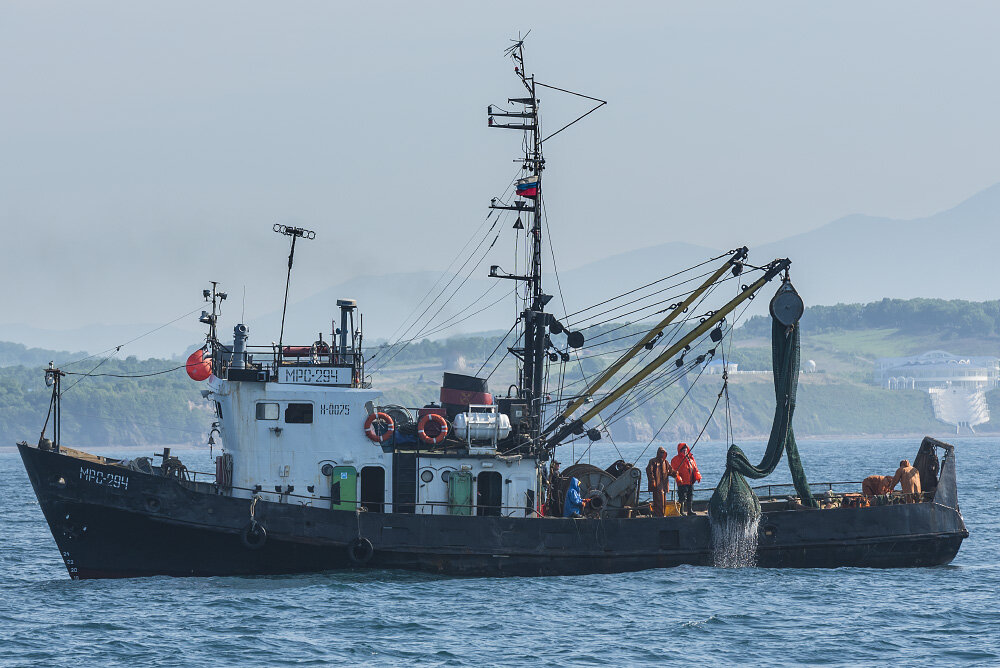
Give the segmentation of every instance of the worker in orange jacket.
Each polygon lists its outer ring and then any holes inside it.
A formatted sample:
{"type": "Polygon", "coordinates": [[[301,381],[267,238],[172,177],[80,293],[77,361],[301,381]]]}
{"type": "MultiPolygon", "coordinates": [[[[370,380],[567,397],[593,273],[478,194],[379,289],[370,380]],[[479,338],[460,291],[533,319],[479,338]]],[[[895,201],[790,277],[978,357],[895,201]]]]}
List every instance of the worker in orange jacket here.
{"type": "Polygon", "coordinates": [[[678,455],[671,460],[670,466],[675,471],[678,485],[678,499],[681,505],[681,514],[694,515],[692,508],[693,485],[702,480],[697,464],[686,443],[679,443],[677,447],[678,455]]]}

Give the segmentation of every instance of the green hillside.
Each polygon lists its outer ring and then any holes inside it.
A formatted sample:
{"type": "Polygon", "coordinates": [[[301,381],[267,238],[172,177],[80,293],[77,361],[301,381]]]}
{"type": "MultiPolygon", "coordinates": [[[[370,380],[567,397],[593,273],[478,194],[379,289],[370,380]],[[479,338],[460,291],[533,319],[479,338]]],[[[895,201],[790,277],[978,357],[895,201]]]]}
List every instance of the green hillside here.
{"type": "MultiPolygon", "coordinates": [[[[126,379],[103,376],[82,377],[71,375],[63,379],[62,437],[65,443],[82,446],[163,444],[204,442],[211,420],[210,405],[200,394],[201,384],[193,383],[181,369],[169,373],[143,378],[126,379]]],[[[9,446],[20,440],[37,441],[48,410],[51,393],[44,383],[43,366],[0,367],[0,444],[9,446]]],[[[141,361],[131,357],[124,360],[110,360],[95,370],[95,374],[135,375],[152,373],[176,367],[178,362],[152,359],[141,361]]],[[[86,373],[101,361],[96,359],[66,369],[86,373]]]]}
{"type": "MultiPolygon", "coordinates": [[[[885,300],[871,304],[810,307],[802,318],[802,358],[816,362],[818,373],[802,374],[796,414],[796,432],[800,437],[837,435],[928,434],[948,435],[953,428],[934,420],[927,392],[884,390],[872,384],[874,363],[879,357],[912,355],[941,348],[955,354],[1000,355],[1000,302],[970,302],[934,300],[885,300]]],[[[199,395],[203,385],[190,381],[182,369],[146,378],[125,379],[102,376],[88,377],[65,394],[63,441],[86,447],[109,444],[203,443],[212,418],[209,404],[199,395]]],[[[499,334],[414,342],[401,350],[369,350],[370,372],[390,363],[371,378],[389,402],[414,407],[437,400],[444,369],[476,374],[502,338],[499,334]]],[[[0,407],[0,443],[37,439],[48,405],[49,395],[41,370],[49,359],[65,359],[69,354],[0,343],[0,407]]],[[[658,432],[661,440],[692,439],[706,422],[721,386],[721,376],[705,376],[696,384],[681,407],[664,427],[664,421],[685,392],[679,384],[664,390],[643,405],[624,407],[628,414],[609,421],[614,439],[644,441],[658,432]]],[[[732,426],[739,439],[768,433],[774,409],[773,388],[768,374],[737,374],[730,379],[732,426]]],[[[580,380],[581,369],[589,376],[610,364],[625,344],[621,338],[641,330],[639,325],[606,324],[589,332],[591,340],[607,342],[587,350],[581,363],[570,362],[564,370],[567,383],[580,380]]],[[[746,371],[770,370],[769,321],[755,317],[737,331],[730,360],[746,371]]],[[[107,361],[95,373],[137,375],[177,367],[177,361],[128,359],[107,361]]],[[[503,395],[516,374],[510,354],[498,368],[493,368],[509,340],[481,373],[488,375],[493,394],[503,395]]],[[[996,420],[976,428],[980,432],[1000,432],[1000,389],[986,394],[990,409],[996,420]]],[[[725,434],[724,409],[719,410],[705,431],[708,438],[719,439],[725,434]]],[[[100,361],[94,358],[71,369],[86,372],[100,361]]],[[[69,388],[80,376],[69,376],[64,385],[69,388]]]]}
{"type": "Polygon", "coordinates": [[[72,353],[64,351],[59,352],[38,348],[28,348],[22,344],[7,342],[0,342],[0,367],[17,366],[42,366],[47,365],[49,361],[60,360],[78,359],[87,356],[82,352],[72,353]]]}

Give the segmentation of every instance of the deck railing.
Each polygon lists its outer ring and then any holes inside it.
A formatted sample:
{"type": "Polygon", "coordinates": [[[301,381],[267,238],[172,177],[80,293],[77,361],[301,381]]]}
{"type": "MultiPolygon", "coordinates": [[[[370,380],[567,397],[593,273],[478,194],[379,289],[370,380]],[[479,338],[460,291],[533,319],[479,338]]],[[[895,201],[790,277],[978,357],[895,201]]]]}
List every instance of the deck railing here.
{"type": "MultiPolygon", "coordinates": [[[[228,489],[245,492],[278,502],[294,499],[300,503],[307,502],[330,502],[334,497],[321,495],[307,495],[269,490],[248,488],[234,486],[228,489]]],[[[499,505],[479,506],[473,505],[462,506],[470,511],[461,515],[478,515],[481,508],[489,509],[488,515],[508,517],[530,515],[542,517],[538,510],[524,506],[513,506],[499,505]]],[[[751,488],[765,501],[784,496],[794,497],[794,486],[790,483],[760,485],[751,488]],[[775,490],[790,489],[792,494],[775,494],[775,490]],[[766,490],[766,494],[759,493],[766,490]]],[[[427,501],[423,502],[399,502],[408,507],[429,509],[430,512],[417,512],[405,514],[437,514],[452,515],[450,509],[456,506],[445,501],[427,501]]],[[[860,487],[860,481],[835,481],[814,483],[809,484],[815,493],[817,489],[830,492],[833,499],[841,498],[845,492],[835,492],[834,488],[848,486],[860,487]]],[[[382,500],[338,500],[339,505],[353,505],[357,508],[368,506],[381,506],[384,510],[375,512],[392,513],[392,503],[382,500]]],[[[910,503],[933,500],[929,493],[915,494],[906,494],[895,491],[889,498],[896,502],[905,502],[910,503]]],[[[208,485],[215,485],[215,474],[188,470],[189,478],[186,482],[208,485]],[[205,479],[198,481],[199,475],[205,479]]],[[[696,495],[700,494],[701,498],[694,498],[695,503],[705,503],[715,488],[701,488],[694,490],[696,495]]],[[[640,506],[650,501],[651,495],[647,492],[640,492],[638,499],[640,506]]],[[[676,501],[675,490],[671,490],[669,497],[671,501],[676,501]]]]}

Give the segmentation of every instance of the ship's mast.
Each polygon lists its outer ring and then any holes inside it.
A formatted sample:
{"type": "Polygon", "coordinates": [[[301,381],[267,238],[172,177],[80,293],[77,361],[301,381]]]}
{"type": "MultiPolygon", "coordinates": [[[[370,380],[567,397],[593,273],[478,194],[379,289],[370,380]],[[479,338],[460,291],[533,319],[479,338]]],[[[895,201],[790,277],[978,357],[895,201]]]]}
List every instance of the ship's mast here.
{"type": "Polygon", "coordinates": [[[524,192],[533,193],[524,196],[531,200],[530,204],[517,199],[512,205],[493,202],[490,208],[509,210],[530,214],[531,267],[528,273],[522,276],[498,274],[494,267],[490,276],[523,281],[528,285],[528,306],[521,315],[524,321],[523,347],[510,349],[522,358],[522,370],[518,385],[522,397],[528,400],[528,416],[530,420],[530,436],[533,443],[538,443],[541,427],[542,397],[548,320],[550,316],[545,311],[545,306],[552,297],[543,293],[542,280],[541,176],[545,166],[542,148],[535,77],[526,75],[523,54],[523,40],[519,40],[506,51],[515,63],[515,72],[521,80],[529,96],[518,98],[508,98],[509,103],[522,105],[523,111],[512,112],[495,110],[488,106],[489,126],[523,131],[526,137],[523,170],[534,185],[524,192]],[[496,123],[495,117],[521,118],[520,122],[496,123]]]}
{"type": "Polygon", "coordinates": [[[531,449],[543,458],[552,450],[541,443],[541,424],[543,408],[543,391],[547,359],[569,361],[569,353],[547,352],[554,347],[548,333],[565,333],[568,349],[580,349],[584,344],[584,335],[578,331],[571,331],[544,309],[553,296],[544,293],[542,285],[542,174],[546,166],[542,150],[542,144],[607,104],[604,100],[536,81],[534,74],[528,77],[524,64],[522,37],[504,52],[515,62],[515,71],[530,96],[518,98],[508,98],[508,104],[522,106],[520,111],[495,110],[491,104],[488,108],[489,126],[516,130],[524,132],[524,156],[520,160],[525,176],[517,181],[517,197],[530,200],[517,199],[509,204],[492,200],[491,208],[518,212],[517,229],[522,229],[520,215],[530,215],[530,267],[524,276],[500,273],[498,266],[492,266],[490,277],[518,280],[527,283],[525,307],[520,317],[525,325],[521,346],[507,349],[521,360],[522,368],[518,384],[520,398],[526,400],[531,449]],[[537,92],[538,86],[593,101],[597,104],[546,137],[542,137],[537,92]],[[508,122],[497,123],[496,117],[513,119],[508,122]]]}

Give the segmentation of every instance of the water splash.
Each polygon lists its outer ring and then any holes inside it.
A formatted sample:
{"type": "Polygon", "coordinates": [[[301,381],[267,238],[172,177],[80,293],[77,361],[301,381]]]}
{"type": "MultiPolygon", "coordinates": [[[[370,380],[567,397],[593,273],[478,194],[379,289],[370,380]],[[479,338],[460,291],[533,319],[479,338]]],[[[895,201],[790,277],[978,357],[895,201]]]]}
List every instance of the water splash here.
{"type": "Polygon", "coordinates": [[[712,541],[714,566],[721,568],[743,568],[757,566],[758,531],[760,522],[760,516],[754,516],[742,521],[735,518],[725,518],[718,522],[712,521],[712,541]]]}

